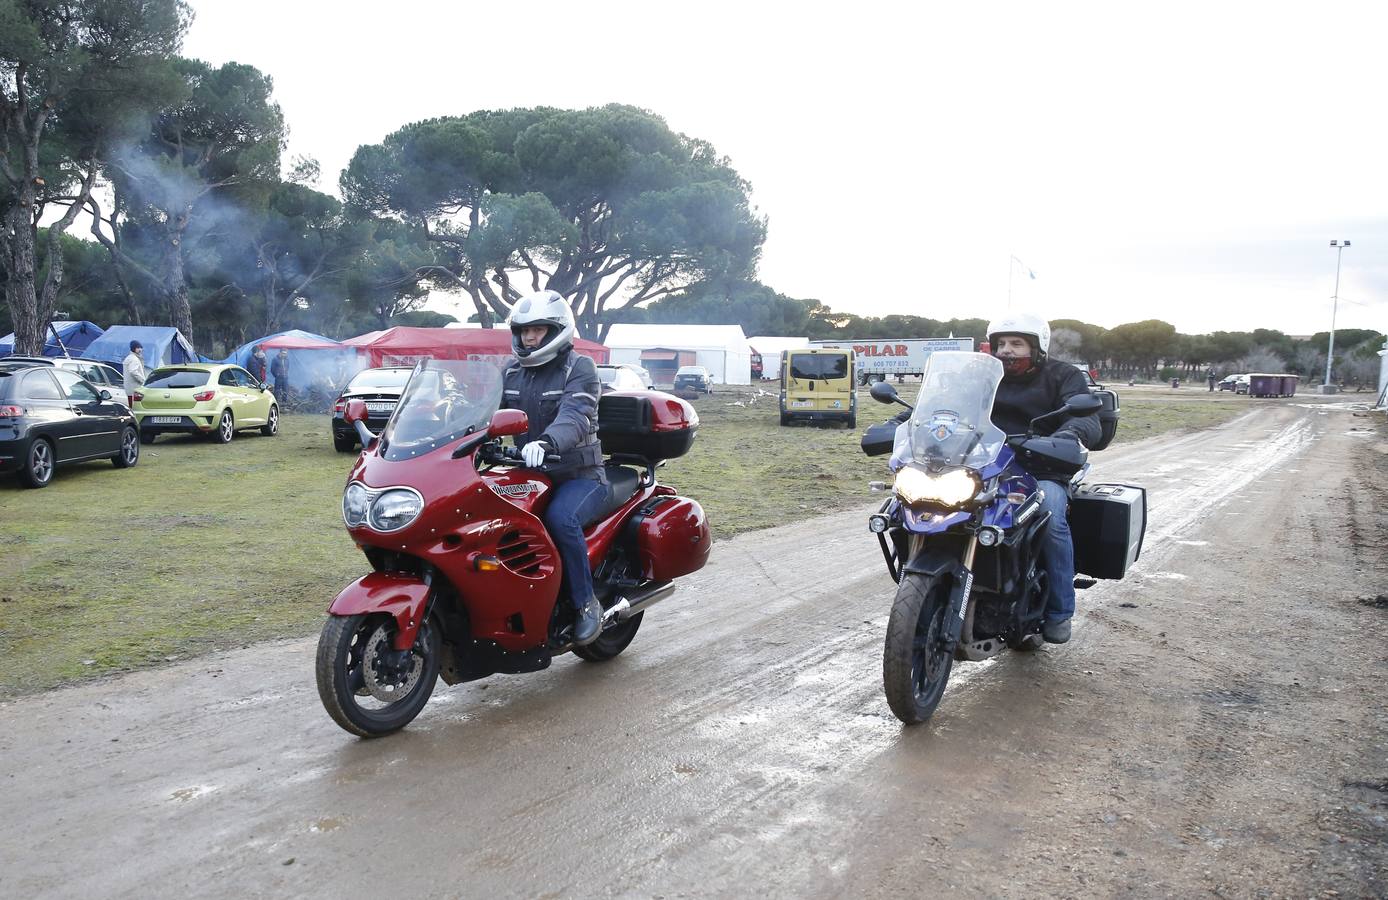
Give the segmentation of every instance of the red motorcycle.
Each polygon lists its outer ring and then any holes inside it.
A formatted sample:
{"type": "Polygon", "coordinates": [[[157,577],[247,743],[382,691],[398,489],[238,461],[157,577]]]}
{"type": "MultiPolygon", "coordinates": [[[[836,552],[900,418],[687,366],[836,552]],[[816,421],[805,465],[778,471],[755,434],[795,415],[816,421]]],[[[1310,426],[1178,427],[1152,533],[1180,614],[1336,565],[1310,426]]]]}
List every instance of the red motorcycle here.
{"type": "Polygon", "coordinates": [[[487,362],[429,360],[417,365],[389,422],[378,437],[365,428],[365,403],[351,400],[345,412],[365,447],[349,477],[343,500],[343,521],[373,568],[340,593],[330,607],[317,649],[316,674],[320,697],[329,714],[344,730],[368,738],[403,728],[424,708],[440,675],[448,684],[547,668],[555,656],[570,651],[590,662],[610,660],[631,644],[647,608],[673,593],[673,579],[704,567],[711,546],[710,532],[701,506],[656,481],[657,466],[690,450],[697,430],[698,416],[686,401],[655,391],[611,393],[600,398],[599,427],[609,485],[605,505],[585,529],[596,594],[604,605],[603,630],[593,644],[572,645],[573,608],[557,601],[562,574],[560,557],[541,520],[553,484],[547,468],[528,469],[501,438],[527,432],[528,417],[519,410],[500,410],[501,371],[487,362]]]}

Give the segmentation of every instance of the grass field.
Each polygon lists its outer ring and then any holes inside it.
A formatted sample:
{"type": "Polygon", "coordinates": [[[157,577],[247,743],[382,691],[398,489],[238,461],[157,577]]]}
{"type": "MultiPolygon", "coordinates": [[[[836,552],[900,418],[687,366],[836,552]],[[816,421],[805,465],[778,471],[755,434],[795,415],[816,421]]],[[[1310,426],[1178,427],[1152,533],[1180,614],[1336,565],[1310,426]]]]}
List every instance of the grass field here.
{"type": "MultiPolygon", "coordinates": [[[[22,490],[12,478],[0,481],[0,698],[107,673],[125,671],[271,638],[314,633],[332,596],[365,569],[365,561],[345,535],[339,514],[341,491],[353,457],[332,451],[326,416],[285,415],[277,438],[242,433],[229,446],[169,435],[144,448],[140,465],[123,472],[102,461],[61,469],[48,489],[22,490]]],[[[692,453],[665,466],[661,478],[704,504],[717,539],[871,501],[865,482],[885,475],[884,462],[861,455],[857,433],[840,428],[779,427],[775,395],[755,396],[746,389],[722,391],[696,402],[702,424],[692,453]]],[[[1248,399],[1159,389],[1120,389],[1124,413],[1117,440],[1133,440],[1177,428],[1215,425],[1247,409],[1248,399]]],[[[861,393],[860,427],[891,415],[861,393]]]]}

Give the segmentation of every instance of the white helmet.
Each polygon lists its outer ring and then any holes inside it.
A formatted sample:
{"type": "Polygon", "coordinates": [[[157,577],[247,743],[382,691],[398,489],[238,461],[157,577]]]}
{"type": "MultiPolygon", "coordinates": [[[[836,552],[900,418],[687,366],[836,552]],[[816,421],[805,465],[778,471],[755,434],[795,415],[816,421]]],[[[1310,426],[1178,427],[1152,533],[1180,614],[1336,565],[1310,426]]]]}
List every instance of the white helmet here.
{"type": "Polygon", "coordinates": [[[521,297],[513,306],[509,320],[513,351],[523,367],[542,366],[573,345],[576,330],[574,317],[570,306],[557,291],[547,290],[521,297]],[[532,350],[525,349],[520,338],[520,331],[524,326],[547,325],[548,333],[539,346],[532,350]]]}
{"type": "Polygon", "coordinates": [[[1031,313],[1010,311],[988,323],[987,330],[987,337],[990,344],[995,344],[997,335],[1008,334],[1016,334],[1029,338],[1033,344],[1037,364],[1045,359],[1048,353],[1050,340],[1050,326],[1046,319],[1031,313]]]}

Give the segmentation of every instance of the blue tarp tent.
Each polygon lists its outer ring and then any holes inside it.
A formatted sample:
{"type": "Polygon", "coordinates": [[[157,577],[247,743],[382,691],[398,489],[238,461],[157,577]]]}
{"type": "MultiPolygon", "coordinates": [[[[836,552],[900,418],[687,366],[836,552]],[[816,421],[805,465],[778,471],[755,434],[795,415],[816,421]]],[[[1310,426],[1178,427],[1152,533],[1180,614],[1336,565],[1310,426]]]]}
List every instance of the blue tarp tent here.
{"type": "Polygon", "coordinates": [[[286,394],[271,373],[271,366],[281,349],[287,354],[288,386],[298,393],[314,392],[335,397],[350,378],[364,365],[357,348],[344,345],[332,339],[302,330],[294,329],[263,337],[238,348],[222,362],[239,365],[260,377],[252,358],[256,346],[264,346],[266,355],[265,380],[275,385],[275,394],[282,397],[286,394]]]}
{"type": "Polygon", "coordinates": [[[131,340],[139,340],[144,348],[143,358],[147,369],[152,369],[160,365],[178,364],[197,361],[197,357],[188,341],[174,328],[165,326],[140,326],[114,325],[82,352],[83,357],[113,364],[118,369],[122,368],[123,361],[130,351],[129,346],[131,340]]]}
{"type": "MultiPolygon", "coordinates": [[[[93,342],[103,334],[103,329],[91,322],[85,321],[56,321],[51,324],[61,339],[61,347],[51,328],[47,333],[47,342],[44,347],[42,355],[52,357],[62,356],[64,346],[69,356],[79,356],[93,342]]],[[[15,334],[11,333],[0,339],[0,356],[14,354],[15,334]]]]}

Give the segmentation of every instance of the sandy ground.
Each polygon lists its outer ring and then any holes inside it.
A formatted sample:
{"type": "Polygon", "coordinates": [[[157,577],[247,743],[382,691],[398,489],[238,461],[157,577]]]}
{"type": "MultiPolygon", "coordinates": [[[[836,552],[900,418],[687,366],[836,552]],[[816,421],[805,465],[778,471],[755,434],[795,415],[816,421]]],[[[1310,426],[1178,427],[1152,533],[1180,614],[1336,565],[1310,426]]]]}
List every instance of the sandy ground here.
{"type": "Polygon", "coordinates": [[[1151,489],[1151,519],[1144,557],[1131,577],[1082,592],[1075,638],[1068,646],[961,667],[932,723],[906,730],[890,714],[880,692],[881,645],[893,588],[859,508],[718,544],[709,566],[650,614],[628,653],[603,666],[564,657],[546,672],[441,688],[415,725],[391,738],[363,742],[341,732],[320,708],[313,682],[313,640],[276,643],[0,705],[0,775],[10,826],[0,848],[0,896],[220,896],[691,897],[924,897],[946,890],[971,896],[1385,896],[1388,873],[1388,426],[1351,410],[1354,397],[1268,403],[1223,428],[1117,447],[1096,456],[1094,480],[1141,482],[1151,489]]]}

